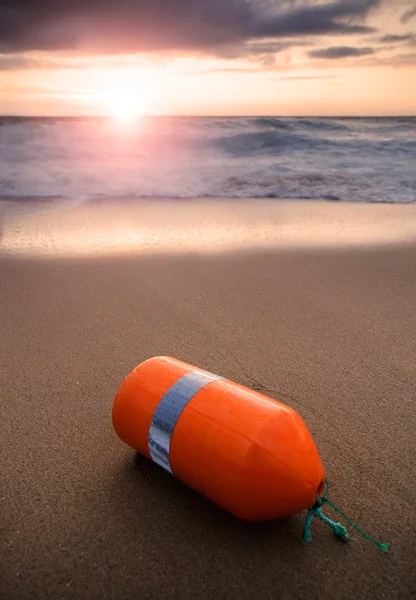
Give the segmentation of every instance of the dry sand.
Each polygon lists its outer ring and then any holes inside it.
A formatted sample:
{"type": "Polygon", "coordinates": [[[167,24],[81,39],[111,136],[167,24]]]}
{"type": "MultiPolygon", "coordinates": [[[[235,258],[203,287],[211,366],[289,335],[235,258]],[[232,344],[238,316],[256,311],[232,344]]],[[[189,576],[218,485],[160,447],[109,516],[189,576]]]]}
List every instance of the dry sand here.
{"type": "Polygon", "coordinates": [[[0,521],[0,597],[8,600],[76,598],[192,599],[361,598],[409,599],[416,591],[415,556],[416,494],[415,471],[415,349],[416,245],[399,246],[232,252],[214,255],[116,256],[89,258],[35,258],[5,255],[0,259],[1,455],[0,521]],[[304,514],[275,522],[248,526],[229,516],[148,462],[135,469],[133,452],[118,440],[111,427],[111,402],[122,379],[143,359],[162,354],[176,357],[249,386],[262,387],[267,394],[291,405],[304,417],[314,437],[332,486],[331,498],[368,533],[392,546],[386,555],[356,535],[350,544],[341,544],[324,524],[314,522],[312,544],[301,545],[304,514]]]}

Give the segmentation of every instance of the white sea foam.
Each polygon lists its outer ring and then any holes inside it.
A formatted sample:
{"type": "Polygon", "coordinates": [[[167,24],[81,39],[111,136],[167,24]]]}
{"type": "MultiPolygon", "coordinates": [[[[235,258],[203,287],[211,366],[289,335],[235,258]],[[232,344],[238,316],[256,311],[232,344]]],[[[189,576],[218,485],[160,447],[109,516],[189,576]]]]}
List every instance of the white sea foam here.
{"type": "Polygon", "coordinates": [[[105,197],[157,197],[180,198],[218,197],[237,198],[260,197],[272,198],[323,199],[338,201],[410,203],[416,201],[416,119],[289,119],[267,118],[147,118],[129,126],[109,120],[91,119],[4,119],[0,120],[0,198],[57,198],[78,200],[105,197]]]}

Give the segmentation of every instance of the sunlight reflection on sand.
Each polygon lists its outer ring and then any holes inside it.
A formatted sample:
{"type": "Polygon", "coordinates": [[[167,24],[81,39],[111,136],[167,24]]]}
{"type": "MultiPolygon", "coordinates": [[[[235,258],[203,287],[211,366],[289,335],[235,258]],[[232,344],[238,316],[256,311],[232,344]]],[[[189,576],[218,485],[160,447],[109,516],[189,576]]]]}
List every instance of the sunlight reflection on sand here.
{"type": "Polygon", "coordinates": [[[143,200],[118,200],[114,199],[81,204],[41,204],[36,211],[21,209],[3,217],[0,245],[0,252],[36,255],[89,255],[121,253],[145,253],[157,251],[170,251],[215,252],[239,248],[310,247],[369,245],[416,241],[416,205],[372,204],[261,200],[143,200]]]}

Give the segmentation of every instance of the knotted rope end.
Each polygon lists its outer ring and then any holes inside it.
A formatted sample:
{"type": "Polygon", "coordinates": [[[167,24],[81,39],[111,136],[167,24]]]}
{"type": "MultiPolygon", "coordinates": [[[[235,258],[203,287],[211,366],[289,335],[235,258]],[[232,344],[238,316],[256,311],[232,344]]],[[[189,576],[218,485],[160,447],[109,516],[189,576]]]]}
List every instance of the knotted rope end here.
{"type": "Polygon", "coordinates": [[[314,517],[317,517],[331,527],[338,538],[347,543],[351,539],[345,526],[340,523],[336,523],[327,517],[322,513],[322,506],[326,503],[338,514],[356,531],[364,538],[378,547],[384,552],[388,552],[389,548],[389,543],[381,543],[375,540],[366,534],[337,507],[326,497],[328,489],[328,483],[326,480],[326,486],[322,497],[317,496],[315,504],[307,510],[308,511],[304,527],[302,542],[306,544],[312,541],[311,527],[314,517]]]}

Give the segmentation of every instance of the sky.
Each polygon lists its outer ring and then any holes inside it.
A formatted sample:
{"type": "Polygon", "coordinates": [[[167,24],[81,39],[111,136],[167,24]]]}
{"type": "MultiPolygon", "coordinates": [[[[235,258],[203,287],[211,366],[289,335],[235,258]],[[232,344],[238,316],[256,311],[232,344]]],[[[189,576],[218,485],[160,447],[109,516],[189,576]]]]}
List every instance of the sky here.
{"type": "Polygon", "coordinates": [[[129,117],[134,114],[190,115],[416,115],[416,0],[118,0],[114,2],[99,0],[0,0],[0,115],[113,115],[129,117]]]}

